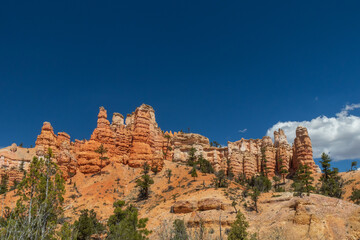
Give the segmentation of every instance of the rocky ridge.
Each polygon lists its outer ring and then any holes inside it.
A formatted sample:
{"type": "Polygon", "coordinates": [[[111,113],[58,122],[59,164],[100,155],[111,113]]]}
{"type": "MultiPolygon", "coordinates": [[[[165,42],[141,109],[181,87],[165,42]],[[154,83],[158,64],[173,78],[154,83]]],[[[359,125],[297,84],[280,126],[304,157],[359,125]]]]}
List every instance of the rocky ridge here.
{"type": "Polygon", "coordinates": [[[228,142],[228,147],[215,147],[210,145],[209,139],[199,134],[178,132],[164,132],[159,128],[155,118],[155,112],[151,106],[143,104],[132,113],[127,115],[126,119],[119,113],[114,113],[112,117],[112,123],[108,120],[107,111],[101,106],[99,110],[97,125],[89,140],[80,140],[70,141],[70,135],[60,131],[56,136],[50,123],[44,122],[41,132],[37,138],[35,147],[23,151],[11,150],[11,147],[0,149],[0,165],[3,172],[8,172],[12,179],[16,178],[20,160],[29,163],[34,155],[43,157],[49,147],[53,150],[54,157],[63,172],[65,178],[73,177],[78,171],[84,174],[93,174],[98,172],[103,168],[111,163],[121,163],[138,169],[146,162],[153,168],[162,169],[165,160],[177,162],[186,162],[191,148],[196,148],[196,155],[201,155],[211,163],[216,171],[223,170],[227,172],[231,171],[235,176],[242,174],[248,178],[262,171],[266,171],[269,177],[279,173],[281,166],[291,173],[297,169],[300,163],[309,165],[313,171],[317,169],[313,159],[311,141],[306,128],[302,127],[297,128],[293,147],[289,144],[283,130],[274,131],[274,143],[269,136],[265,136],[261,139],[244,139],[234,142],[228,142]],[[95,151],[102,143],[107,150],[106,160],[101,161],[95,151]],[[7,165],[12,166],[12,172],[8,171],[7,165]]]}

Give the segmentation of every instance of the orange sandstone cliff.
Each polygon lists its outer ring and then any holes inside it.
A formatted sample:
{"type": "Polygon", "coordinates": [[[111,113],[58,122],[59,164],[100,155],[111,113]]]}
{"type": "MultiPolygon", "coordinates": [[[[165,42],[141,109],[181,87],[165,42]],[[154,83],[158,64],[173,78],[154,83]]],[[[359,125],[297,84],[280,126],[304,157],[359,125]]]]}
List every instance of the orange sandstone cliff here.
{"type": "Polygon", "coordinates": [[[258,139],[244,139],[234,142],[229,142],[227,147],[218,147],[210,146],[209,139],[199,134],[176,132],[164,132],[157,126],[154,109],[150,105],[143,104],[132,113],[127,115],[126,119],[119,113],[113,113],[111,124],[108,119],[107,112],[102,106],[99,110],[97,125],[89,140],[80,140],[70,141],[70,137],[67,133],[61,132],[56,135],[50,123],[44,122],[41,132],[37,138],[35,148],[21,148],[14,145],[0,150],[0,164],[2,172],[8,172],[10,176],[10,181],[15,179],[20,180],[22,175],[18,172],[22,161],[26,169],[33,156],[44,157],[48,148],[52,149],[55,158],[65,178],[73,177],[78,171],[85,174],[93,174],[98,172],[104,167],[115,162],[127,165],[134,168],[138,168],[147,162],[152,168],[163,169],[164,160],[178,162],[186,162],[190,149],[195,147],[197,156],[201,155],[211,163],[216,171],[223,170],[227,172],[231,171],[236,177],[240,174],[250,177],[262,171],[267,173],[270,178],[279,173],[281,167],[292,173],[297,169],[300,163],[309,165],[313,171],[317,169],[313,159],[311,141],[306,128],[302,127],[297,128],[293,147],[289,144],[283,130],[274,131],[274,141],[268,136],[258,139]],[[106,160],[101,161],[95,150],[102,144],[107,149],[106,160]]]}

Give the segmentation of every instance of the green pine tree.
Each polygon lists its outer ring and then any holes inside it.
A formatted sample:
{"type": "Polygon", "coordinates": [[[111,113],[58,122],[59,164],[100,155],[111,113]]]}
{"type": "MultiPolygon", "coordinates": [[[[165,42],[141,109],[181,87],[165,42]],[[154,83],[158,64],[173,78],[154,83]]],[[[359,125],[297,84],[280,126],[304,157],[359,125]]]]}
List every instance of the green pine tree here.
{"type": "Polygon", "coordinates": [[[104,168],[103,164],[103,160],[104,161],[108,159],[108,157],[104,156],[108,151],[104,146],[102,143],[95,151],[95,152],[100,154],[99,158],[101,163],[100,164],[100,168],[99,172],[101,175],[102,171],[103,166],[104,168]]]}
{"type": "Polygon", "coordinates": [[[138,195],[139,200],[141,200],[148,199],[150,190],[150,186],[154,183],[153,179],[149,176],[150,167],[146,162],[143,166],[143,174],[136,182],[136,186],[139,187],[139,197],[138,195]]]}
{"type": "Polygon", "coordinates": [[[196,150],[193,146],[189,151],[188,155],[187,164],[189,166],[193,167],[195,166],[197,162],[197,158],[195,154],[196,152],[196,150]]]}
{"type": "Polygon", "coordinates": [[[201,154],[198,159],[199,168],[200,172],[205,173],[214,173],[214,170],[210,162],[205,159],[201,154]]]}
{"type": "Polygon", "coordinates": [[[352,195],[348,198],[356,204],[360,205],[360,189],[353,189],[352,194],[352,195]]]}
{"type": "Polygon", "coordinates": [[[173,236],[169,239],[172,240],[189,240],[189,238],[185,225],[184,221],[179,219],[175,219],[173,223],[173,236]]]}
{"type": "Polygon", "coordinates": [[[167,169],[165,172],[168,179],[168,184],[170,184],[172,174],[172,170],[171,169],[167,169]]]}
{"type": "Polygon", "coordinates": [[[147,218],[138,219],[138,211],[136,207],[132,205],[125,207],[125,201],[116,201],[113,206],[114,206],[114,214],[109,217],[108,221],[109,233],[107,239],[114,240],[120,239],[133,240],[143,240],[148,239],[147,236],[151,233],[146,228],[146,224],[148,220],[147,218]]]}
{"type": "Polygon", "coordinates": [[[331,159],[328,154],[323,153],[321,157],[322,159],[320,162],[322,167],[322,171],[323,173],[320,179],[321,185],[319,192],[320,194],[331,197],[341,198],[343,192],[342,189],[344,182],[340,176],[339,177],[339,172],[337,168],[333,168],[331,171],[331,159]]]}
{"type": "Polygon", "coordinates": [[[293,195],[302,197],[303,193],[307,193],[308,197],[309,196],[311,192],[315,190],[313,186],[313,182],[314,178],[312,177],[312,173],[309,166],[307,165],[300,164],[295,174],[294,181],[292,185],[292,187],[295,193],[293,195]]]}
{"type": "Polygon", "coordinates": [[[354,167],[356,170],[357,165],[357,161],[353,161],[351,164],[351,171],[353,171],[354,167]]]}
{"type": "Polygon", "coordinates": [[[228,236],[228,240],[247,240],[248,238],[247,227],[248,229],[249,225],[245,218],[245,217],[240,211],[237,213],[236,220],[231,224],[231,228],[228,236]]]}
{"type": "Polygon", "coordinates": [[[105,228],[99,221],[96,216],[96,214],[93,209],[89,210],[90,209],[83,209],[85,210],[81,210],[81,215],[80,213],[79,219],[74,222],[74,229],[76,233],[76,239],[79,240],[90,240],[92,235],[95,234],[101,234],[105,229],[105,228]]]}
{"type": "Polygon", "coordinates": [[[53,157],[52,150],[49,148],[45,158],[40,158],[34,157],[30,164],[29,172],[23,180],[19,183],[18,190],[19,199],[18,200],[15,208],[12,212],[11,216],[8,220],[5,230],[1,232],[0,239],[52,239],[55,235],[55,230],[59,220],[62,217],[63,211],[62,207],[64,200],[63,196],[65,192],[64,180],[61,171],[52,159],[53,157]]]}
{"type": "Polygon", "coordinates": [[[197,176],[198,178],[197,172],[195,167],[194,166],[190,172],[192,178],[193,177],[194,179],[195,181],[197,176]]]}
{"type": "Polygon", "coordinates": [[[226,188],[228,185],[226,175],[224,170],[221,170],[217,172],[216,171],[215,176],[212,181],[213,181],[214,186],[217,188],[226,188]]]}

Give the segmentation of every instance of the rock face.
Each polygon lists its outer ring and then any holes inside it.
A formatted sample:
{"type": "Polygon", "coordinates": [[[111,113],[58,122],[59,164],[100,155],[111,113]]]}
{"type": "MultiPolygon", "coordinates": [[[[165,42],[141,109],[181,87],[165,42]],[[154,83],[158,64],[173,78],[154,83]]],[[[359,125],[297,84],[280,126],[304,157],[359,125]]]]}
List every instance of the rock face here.
{"type": "Polygon", "coordinates": [[[132,113],[127,115],[126,119],[119,113],[114,113],[112,117],[112,123],[109,122],[106,109],[100,106],[97,122],[97,126],[94,130],[89,140],[81,140],[70,141],[70,136],[66,133],[60,132],[56,135],[50,123],[45,121],[36,142],[35,149],[18,148],[15,143],[10,147],[0,150],[1,161],[0,165],[6,168],[6,165],[18,167],[21,160],[29,163],[34,155],[41,157],[45,156],[48,148],[52,149],[54,156],[65,178],[75,175],[77,171],[87,174],[96,173],[109,164],[115,162],[125,164],[131,167],[137,168],[141,167],[146,163],[152,167],[161,170],[165,160],[185,163],[188,159],[190,150],[195,147],[195,156],[202,156],[211,163],[215,171],[223,170],[227,173],[231,172],[236,176],[242,175],[246,177],[250,177],[260,172],[264,172],[270,177],[280,173],[280,169],[285,169],[291,173],[297,169],[300,163],[310,165],[312,170],[316,171],[316,166],[312,157],[312,148],[311,141],[306,128],[302,127],[297,128],[293,147],[289,144],[283,130],[274,131],[274,141],[268,136],[258,139],[244,139],[234,142],[228,142],[228,147],[215,147],[210,145],[209,139],[199,134],[178,132],[163,132],[156,122],[154,109],[150,105],[143,104],[132,113]],[[99,154],[95,151],[102,145],[107,150],[102,161],[99,154]]]}
{"type": "Polygon", "coordinates": [[[294,141],[293,150],[294,155],[293,157],[292,166],[292,170],[296,170],[299,166],[301,164],[310,166],[313,172],[317,172],[317,167],[313,159],[313,154],[311,140],[305,127],[299,126],[296,130],[296,137],[294,141]]]}
{"type": "Polygon", "coordinates": [[[263,172],[270,177],[280,173],[282,169],[286,170],[291,173],[295,171],[298,167],[300,162],[303,164],[307,164],[311,167],[312,171],[316,172],[316,166],[312,157],[312,150],[311,141],[307,133],[306,127],[298,127],[297,134],[293,147],[290,146],[282,128],[274,132],[274,143],[269,136],[265,136],[261,139],[244,139],[234,142],[228,142],[228,146],[223,148],[211,147],[207,138],[198,134],[188,133],[175,133],[172,139],[173,150],[173,161],[186,162],[191,148],[196,148],[196,155],[201,155],[211,163],[216,171],[223,169],[227,172],[230,171],[236,176],[242,175],[246,177],[250,177],[258,173],[263,172]]]}
{"type": "Polygon", "coordinates": [[[143,104],[133,113],[128,115],[124,125],[124,116],[118,113],[114,113],[112,119],[112,124],[107,119],[107,111],[101,106],[98,115],[97,127],[94,131],[89,141],[86,140],[82,141],[76,140],[74,145],[76,157],[78,161],[79,171],[83,173],[95,173],[100,171],[100,169],[114,161],[128,165],[132,167],[142,167],[144,163],[149,164],[152,168],[156,167],[161,171],[163,163],[163,151],[168,141],[166,140],[165,135],[157,125],[153,108],[147,105],[143,104]],[[102,144],[107,150],[106,157],[109,158],[105,161],[100,161],[99,154],[94,151],[102,144]]]}

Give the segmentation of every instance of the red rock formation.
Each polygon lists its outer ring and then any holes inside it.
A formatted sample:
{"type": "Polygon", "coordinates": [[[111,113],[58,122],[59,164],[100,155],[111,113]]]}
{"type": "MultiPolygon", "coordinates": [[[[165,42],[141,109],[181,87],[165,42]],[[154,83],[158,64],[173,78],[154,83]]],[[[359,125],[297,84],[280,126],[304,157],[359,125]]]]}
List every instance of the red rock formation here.
{"type": "Polygon", "coordinates": [[[2,159],[0,163],[3,167],[11,166],[18,167],[20,159],[25,159],[28,163],[35,154],[40,157],[45,155],[48,148],[52,148],[56,160],[65,177],[70,177],[78,171],[86,174],[97,173],[108,164],[115,162],[126,164],[132,167],[141,167],[145,162],[161,171],[164,159],[175,161],[186,162],[191,148],[195,148],[197,157],[201,155],[211,163],[216,171],[223,169],[227,172],[231,172],[236,176],[242,174],[249,177],[261,172],[267,173],[268,178],[280,173],[280,166],[284,165],[289,172],[294,172],[298,167],[300,163],[310,165],[313,170],[316,166],[312,158],[312,146],[306,128],[299,127],[296,132],[296,138],[291,148],[282,129],[274,132],[274,144],[270,137],[266,136],[261,139],[240,140],[235,142],[229,142],[227,147],[216,147],[210,146],[208,138],[195,133],[177,133],[167,132],[163,133],[156,123],[154,109],[150,106],[143,104],[135,110],[132,114],[128,114],[124,125],[124,116],[118,113],[113,113],[111,125],[107,117],[107,111],[101,106],[99,110],[97,125],[89,140],[76,140],[72,143],[68,134],[60,132],[56,136],[50,123],[45,122],[37,139],[35,149],[26,150],[30,153],[25,156],[20,154],[24,148],[18,148],[14,145],[0,152],[2,159]],[[100,155],[94,151],[102,144],[108,151],[104,154],[108,159],[100,161],[100,155]]]}
{"type": "Polygon", "coordinates": [[[276,149],[276,161],[277,159],[276,166],[276,172],[280,172],[282,164],[284,166],[286,170],[289,170],[290,166],[290,161],[291,163],[293,153],[290,145],[288,142],[283,130],[279,128],[279,130],[274,132],[274,145],[276,149]]]}
{"type": "Polygon", "coordinates": [[[299,164],[307,165],[310,166],[311,170],[316,173],[316,165],[313,159],[313,154],[311,140],[305,127],[299,126],[296,130],[296,137],[294,141],[293,149],[294,157],[293,155],[292,167],[292,171],[295,171],[299,166],[299,164]]]}
{"type": "Polygon", "coordinates": [[[98,116],[97,127],[94,131],[89,141],[75,141],[75,150],[78,160],[79,170],[84,173],[95,173],[105,166],[114,161],[126,164],[132,167],[140,167],[146,162],[153,167],[157,166],[160,171],[162,169],[163,161],[163,151],[168,142],[165,138],[160,128],[158,128],[155,118],[154,110],[150,106],[143,104],[133,113],[128,115],[126,121],[126,125],[124,125],[124,119],[122,115],[114,112],[111,125],[107,119],[107,111],[101,106],[98,116]],[[99,156],[95,151],[102,143],[108,151],[105,155],[110,159],[101,163],[99,156]]]}
{"type": "Polygon", "coordinates": [[[76,173],[77,165],[75,155],[73,151],[73,147],[70,141],[70,137],[67,133],[63,132],[59,132],[58,135],[54,134],[53,128],[49,122],[44,122],[41,132],[36,141],[36,145],[35,149],[36,151],[36,155],[43,158],[46,154],[49,148],[51,148],[55,159],[63,173],[64,178],[66,179],[70,176],[74,175],[76,173]]]}

